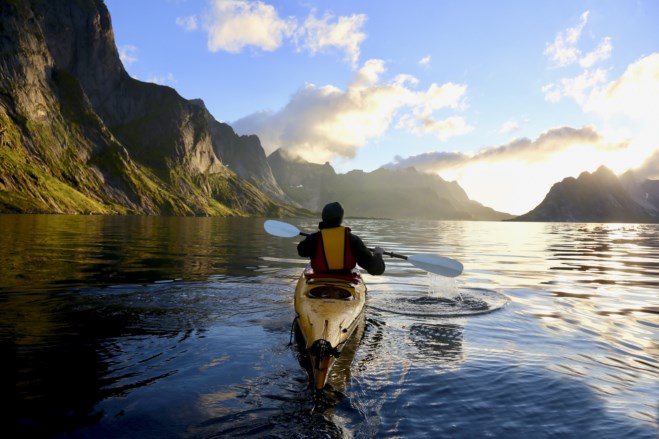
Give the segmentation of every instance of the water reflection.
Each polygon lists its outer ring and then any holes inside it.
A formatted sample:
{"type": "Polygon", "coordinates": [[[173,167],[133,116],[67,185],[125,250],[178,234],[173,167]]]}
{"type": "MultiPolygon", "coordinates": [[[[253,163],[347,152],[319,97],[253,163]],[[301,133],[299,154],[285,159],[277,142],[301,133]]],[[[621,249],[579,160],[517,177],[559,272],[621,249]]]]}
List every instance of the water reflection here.
{"type": "Polygon", "coordinates": [[[245,436],[250,437],[291,437],[293,428],[297,437],[322,437],[339,438],[350,437],[353,426],[366,421],[361,413],[354,409],[346,390],[351,380],[352,364],[364,334],[365,322],[363,317],[353,337],[349,339],[332,369],[327,385],[322,392],[317,392],[310,381],[311,371],[308,357],[304,351],[300,333],[295,331],[295,340],[287,347],[288,354],[296,358],[300,369],[279,369],[276,364],[269,364],[269,372],[252,379],[247,379],[214,392],[201,395],[199,403],[207,420],[193,427],[194,436],[209,437],[245,436]]]}
{"type": "MultiPolygon", "coordinates": [[[[439,281],[401,260],[387,260],[387,272],[381,277],[365,276],[369,289],[364,334],[344,366],[335,367],[323,410],[317,410],[295,347],[289,346],[294,286],[304,263],[295,253],[296,241],[266,236],[260,219],[100,217],[0,216],[0,257],[8,263],[0,265],[0,354],[3,358],[2,389],[12,437],[36,436],[121,437],[129,433],[145,437],[291,437],[487,436],[510,437],[657,437],[659,360],[659,298],[656,287],[659,276],[659,227],[652,225],[586,225],[449,222],[350,221],[370,245],[381,244],[405,254],[440,253],[463,261],[466,273],[452,283],[439,281]],[[464,292],[504,294],[511,301],[495,313],[447,318],[441,308],[464,292]]],[[[315,223],[300,219],[297,225],[315,227],[315,223]]]]}
{"type": "Polygon", "coordinates": [[[463,326],[452,323],[446,323],[444,324],[413,324],[410,328],[410,336],[416,345],[421,356],[425,358],[431,357],[442,362],[443,367],[448,364],[461,363],[463,360],[463,326]]]}
{"type": "MultiPolygon", "coordinates": [[[[226,284],[221,287],[188,283],[231,273],[236,281],[243,272],[252,276],[258,263],[259,247],[249,244],[261,233],[258,222],[241,222],[234,219],[122,217],[29,216],[0,215],[0,261],[0,345],[3,361],[2,386],[14,425],[17,434],[31,432],[44,436],[96,424],[105,415],[95,406],[101,401],[124,396],[175,375],[185,366],[187,343],[202,338],[209,324],[223,317],[223,303],[233,297],[239,286],[226,284]]],[[[240,313],[241,302],[248,312],[254,312],[253,304],[240,301],[231,304],[230,313],[240,313]]],[[[267,293],[267,288],[261,289],[267,304],[288,308],[289,302],[279,305],[267,293]]]]}
{"type": "Polygon", "coordinates": [[[580,277],[577,282],[583,283],[630,286],[638,285],[657,286],[656,277],[659,273],[659,261],[653,256],[659,253],[656,236],[651,238],[647,231],[657,229],[653,225],[609,225],[607,226],[584,226],[577,229],[565,229],[554,226],[550,233],[557,235],[558,240],[550,245],[548,249],[563,264],[555,269],[581,272],[589,275],[580,277]]]}
{"type": "MultiPolygon", "coordinates": [[[[242,262],[251,258],[256,266],[262,253],[260,238],[263,233],[260,221],[243,221],[238,218],[192,218],[32,215],[0,215],[0,230],[5,231],[0,236],[0,259],[4,261],[0,266],[0,292],[48,290],[128,283],[152,283],[157,281],[181,279],[189,280],[204,279],[211,274],[228,273],[233,275],[252,274],[242,262]]],[[[267,250],[277,255],[284,243],[268,242],[267,250]]]]}

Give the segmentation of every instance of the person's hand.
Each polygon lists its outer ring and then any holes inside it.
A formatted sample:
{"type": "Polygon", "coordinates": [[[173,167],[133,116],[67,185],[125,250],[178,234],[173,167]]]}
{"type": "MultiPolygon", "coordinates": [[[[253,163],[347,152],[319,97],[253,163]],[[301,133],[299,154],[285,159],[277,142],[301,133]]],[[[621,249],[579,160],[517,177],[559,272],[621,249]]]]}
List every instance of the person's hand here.
{"type": "Polygon", "coordinates": [[[374,248],[374,253],[375,255],[379,255],[380,257],[384,254],[384,250],[383,248],[378,246],[374,248]]]}

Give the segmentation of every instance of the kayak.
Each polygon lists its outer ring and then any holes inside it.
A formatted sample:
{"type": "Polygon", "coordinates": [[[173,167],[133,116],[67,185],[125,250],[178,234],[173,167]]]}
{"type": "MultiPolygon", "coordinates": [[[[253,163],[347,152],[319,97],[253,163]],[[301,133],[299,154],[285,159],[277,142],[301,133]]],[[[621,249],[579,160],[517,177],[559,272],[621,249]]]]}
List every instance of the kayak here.
{"type": "Polygon", "coordinates": [[[348,275],[317,274],[308,266],[299,278],[296,288],[295,297],[296,324],[302,337],[303,348],[310,360],[311,380],[315,389],[320,390],[325,387],[332,368],[347,342],[353,335],[360,322],[362,322],[367,289],[357,269],[348,275]]]}

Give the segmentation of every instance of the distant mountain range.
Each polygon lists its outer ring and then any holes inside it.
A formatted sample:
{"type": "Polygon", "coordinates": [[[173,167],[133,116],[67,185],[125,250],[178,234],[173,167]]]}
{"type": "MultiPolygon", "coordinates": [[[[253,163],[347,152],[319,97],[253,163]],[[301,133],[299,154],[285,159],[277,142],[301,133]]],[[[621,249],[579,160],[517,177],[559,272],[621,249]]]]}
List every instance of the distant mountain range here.
{"type": "Polygon", "coordinates": [[[577,179],[570,177],[558,183],[554,184],[545,198],[538,206],[529,212],[513,219],[519,221],[590,222],[635,222],[650,223],[659,222],[659,181],[646,179],[639,181],[634,172],[629,171],[618,178],[610,169],[602,166],[594,173],[583,172],[577,179]]]}
{"type": "Polygon", "coordinates": [[[354,216],[401,219],[410,218],[429,219],[498,220],[512,218],[512,215],[496,211],[470,199],[462,188],[455,182],[447,182],[438,176],[418,172],[413,168],[398,170],[379,169],[369,173],[361,171],[352,171],[345,174],[337,174],[329,163],[322,165],[309,163],[297,158],[289,158],[279,149],[268,157],[271,169],[283,190],[296,202],[313,211],[319,211],[327,201],[340,201],[347,213],[354,216]]]}
{"type": "MultiPolygon", "coordinates": [[[[340,201],[352,217],[494,220],[513,219],[512,215],[496,211],[471,200],[459,185],[412,169],[338,173],[327,163],[321,166],[288,156],[280,150],[267,157],[257,135],[239,136],[230,125],[215,120],[201,100],[186,100],[169,87],[139,81],[130,77],[119,59],[108,10],[102,0],[27,0],[0,2],[0,213],[96,213],[100,214],[314,216],[326,202],[340,201]]],[[[637,182],[631,174],[619,178],[602,170],[558,183],[535,210],[514,219],[528,221],[659,221],[657,181],[637,182]]]]}

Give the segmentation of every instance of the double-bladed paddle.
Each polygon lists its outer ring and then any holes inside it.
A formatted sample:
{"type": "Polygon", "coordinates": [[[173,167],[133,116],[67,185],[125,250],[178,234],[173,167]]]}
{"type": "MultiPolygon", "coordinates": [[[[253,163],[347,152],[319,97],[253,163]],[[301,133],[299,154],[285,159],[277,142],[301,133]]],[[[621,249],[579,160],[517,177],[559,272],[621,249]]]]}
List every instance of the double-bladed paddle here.
{"type": "MultiPolygon", "coordinates": [[[[398,254],[391,252],[384,252],[387,256],[406,260],[416,267],[429,272],[448,277],[455,277],[460,275],[463,270],[463,265],[459,261],[449,258],[437,255],[422,254],[407,256],[398,254]]],[[[264,224],[264,228],[267,233],[277,237],[290,238],[297,236],[308,236],[308,233],[301,232],[298,228],[291,224],[274,220],[266,220],[264,224]]]]}

